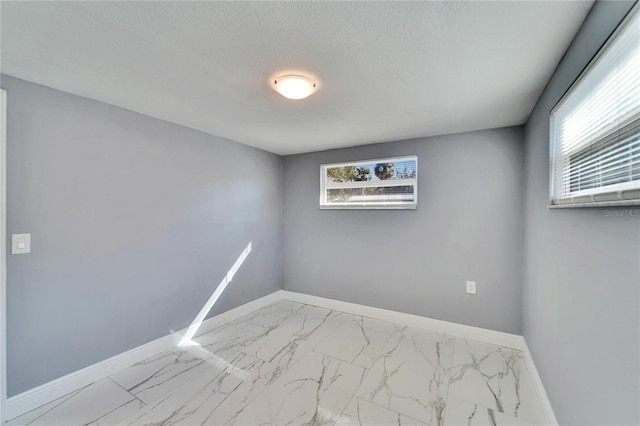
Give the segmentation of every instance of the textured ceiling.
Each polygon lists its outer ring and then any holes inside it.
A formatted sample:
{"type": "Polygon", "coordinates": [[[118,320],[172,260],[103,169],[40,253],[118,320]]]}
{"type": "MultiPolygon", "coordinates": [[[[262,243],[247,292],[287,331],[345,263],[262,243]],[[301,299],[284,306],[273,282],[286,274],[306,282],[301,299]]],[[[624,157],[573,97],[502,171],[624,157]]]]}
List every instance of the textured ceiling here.
{"type": "Polygon", "coordinates": [[[1,23],[1,72],[13,76],[108,103],[281,154],[307,152],[347,146],[521,124],[525,122],[541,92],[593,2],[125,2],[4,2],[0,3],[1,23]],[[267,83],[274,73],[299,70],[316,77],[321,85],[315,95],[303,101],[288,100],[275,93],[267,83]]]}

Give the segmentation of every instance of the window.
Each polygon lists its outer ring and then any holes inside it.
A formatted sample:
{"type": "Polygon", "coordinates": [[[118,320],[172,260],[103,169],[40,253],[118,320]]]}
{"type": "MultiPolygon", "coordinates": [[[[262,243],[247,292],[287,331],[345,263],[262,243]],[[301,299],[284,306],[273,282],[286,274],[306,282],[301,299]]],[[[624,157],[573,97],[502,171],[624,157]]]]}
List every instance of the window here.
{"type": "Polygon", "coordinates": [[[551,139],[551,175],[550,188],[552,205],[561,206],[618,205],[640,204],[640,8],[636,6],[578,78],[552,111],[550,123],[551,139]]]}
{"type": "Polygon", "coordinates": [[[417,205],[417,156],[411,156],[321,165],[321,179],[320,208],[354,209],[415,209],[417,205]]]}

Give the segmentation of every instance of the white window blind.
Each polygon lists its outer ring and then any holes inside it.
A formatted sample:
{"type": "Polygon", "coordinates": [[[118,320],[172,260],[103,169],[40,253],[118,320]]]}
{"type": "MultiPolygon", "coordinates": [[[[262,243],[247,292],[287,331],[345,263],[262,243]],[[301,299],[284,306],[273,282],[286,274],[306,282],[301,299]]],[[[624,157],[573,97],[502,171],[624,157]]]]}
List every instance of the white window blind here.
{"type": "Polygon", "coordinates": [[[555,205],[597,205],[640,204],[640,13],[637,5],[579,77],[551,113],[551,203],[555,205]]]}
{"type": "Polygon", "coordinates": [[[417,156],[412,156],[369,160],[321,165],[320,208],[341,209],[415,209],[417,205],[417,156]]]}

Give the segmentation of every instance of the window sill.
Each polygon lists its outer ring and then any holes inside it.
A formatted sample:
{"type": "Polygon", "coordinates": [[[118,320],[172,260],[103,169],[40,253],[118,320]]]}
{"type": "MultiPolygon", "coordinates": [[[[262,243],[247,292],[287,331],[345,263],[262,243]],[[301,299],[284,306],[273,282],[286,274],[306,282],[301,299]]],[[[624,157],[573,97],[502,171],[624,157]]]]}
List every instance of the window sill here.
{"type": "Polygon", "coordinates": [[[555,204],[551,204],[547,207],[551,209],[576,208],[586,208],[609,207],[616,207],[635,206],[640,205],[640,199],[636,199],[634,200],[619,200],[615,201],[587,202],[577,203],[555,204]]]}
{"type": "Polygon", "coordinates": [[[362,206],[354,205],[350,206],[338,205],[320,205],[319,208],[321,210],[416,210],[418,205],[408,205],[386,206],[362,206]]]}

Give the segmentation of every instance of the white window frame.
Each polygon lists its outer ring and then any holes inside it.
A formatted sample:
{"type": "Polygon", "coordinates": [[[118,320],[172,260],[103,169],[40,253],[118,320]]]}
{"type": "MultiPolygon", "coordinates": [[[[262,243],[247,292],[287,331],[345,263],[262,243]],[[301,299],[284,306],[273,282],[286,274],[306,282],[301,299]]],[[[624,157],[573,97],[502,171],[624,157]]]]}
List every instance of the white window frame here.
{"type": "Polygon", "coordinates": [[[417,155],[409,155],[405,156],[361,160],[335,163],[320,164],[320,192],[319,209],[365,209],[369,210],[392,209],[416,209],[418,201],[418,159],[417,155]],[[327,175],[327,169],[337,167],[356,166],[373,163],[388,163],[407,160],[415,160],[416,164],[416,178],[409,179],[379,180],[352,182],[328,182],[327,175]],[[414,190],[413,202],[387,202],[380,204],[328,203],[326,199],[326,193],[327,189],[357,188],[380,187],[393,187],[396,186],[413,186],[414,190]]]}
{"type": "Polygon", "coordinates": [[[0,241],[2,241],[0,248],[0,424],[8,420],[7,409],[7,398],[6,337],[6,323],[7,319],[6,310],[7,306],[6,301],[6,279],[7,275],[6,271],[7,255],[6,222],[6,148],[7,126],[7,93],[5,89],[0,89],[0,241]]]}
{"type": "MultiPolygon", "coordinates": [[[[557,185],[559,184],[557,173],[566,171],[566,165],[561,164],[569,161],[570,152],[563,155],[557,154],[558,143],[555,126],[554,115],[580,84],[589,76],[589,72],[595,67],[601,57],[607,53],[608,49],[618,38],[627,26],[640,12],[640,3],[635,5],[600,49],[562,97],[553,108],[550,115],[550,133],[549,208],[558,208],[640,205],[640,181],[636,180],[612,184],[599,187],[570,192],[566,197],[559,197],[557,185]]],[[[616,117],[617,128],[625,127],[626,131],[622,134],[618,131],[609,131],[595,137],[590,141],[584,143],[580,150],[602,143],[609,138],[613,138],[617,141],[622,141],[626,138],[640,134],[640,121],[637,116],[633,117],[616,117]]]]}

